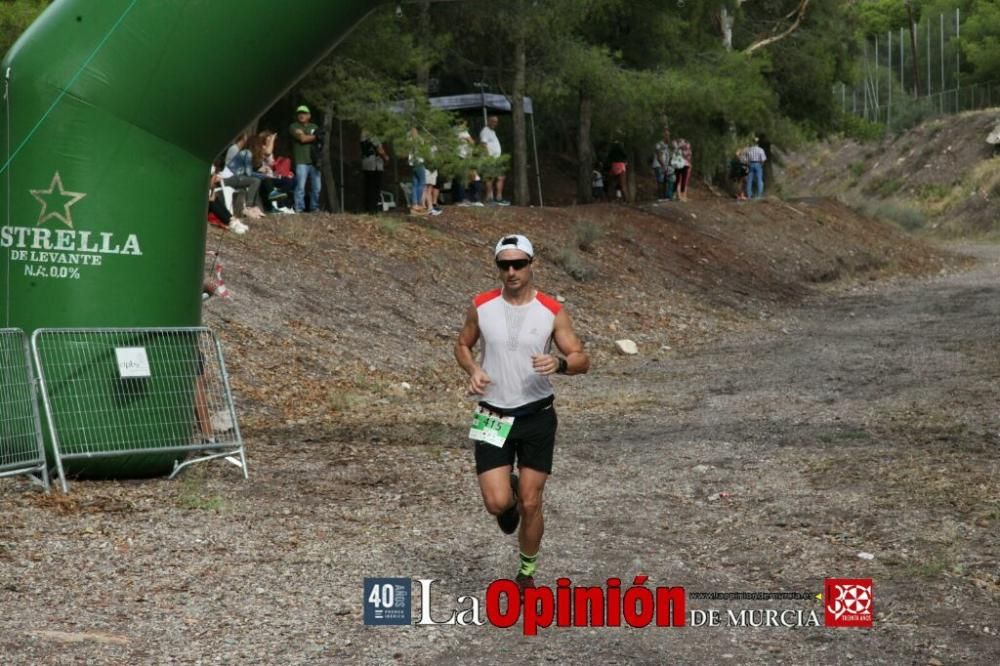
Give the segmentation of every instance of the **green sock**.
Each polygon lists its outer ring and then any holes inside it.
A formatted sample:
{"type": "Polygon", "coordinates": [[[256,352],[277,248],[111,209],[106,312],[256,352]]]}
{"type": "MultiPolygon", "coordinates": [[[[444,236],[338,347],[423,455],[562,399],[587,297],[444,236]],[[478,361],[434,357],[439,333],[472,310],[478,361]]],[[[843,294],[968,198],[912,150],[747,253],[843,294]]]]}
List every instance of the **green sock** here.
{"type": "Polygon", "coordinates": [[[537,553],[534,555],[527,555],[522,552],[520,554],[520,563],[519,574],[532,577],[536,569],[537,553]]]}

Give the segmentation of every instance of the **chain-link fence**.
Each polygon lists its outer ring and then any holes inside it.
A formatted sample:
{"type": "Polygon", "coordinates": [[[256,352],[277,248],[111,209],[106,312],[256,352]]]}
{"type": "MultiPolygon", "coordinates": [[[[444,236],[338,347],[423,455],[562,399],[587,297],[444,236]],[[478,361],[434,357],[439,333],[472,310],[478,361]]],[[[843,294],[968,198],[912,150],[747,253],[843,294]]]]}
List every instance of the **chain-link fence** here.
{"type": "Polygon", "coordinates": [[[859,68],[861,79],[856,85],[838,84],[833,93],[840,98],[841,110],[884,125],[890,129],[902,129],[913,126],[928,117],[990,108],[1000,104],[1000,82],[971,82],[962,70],[961,31],[961,11],[957,9],[951,12],[924,16],[918,23],[866,38],[859,68]]]}
{"type": "Polygon", "coordinates": [[[27,338],[23,331],[16,329],[0,329],[0,477],[26,474],[48,489],[49,483],[33,375],[27,338]]]}
{"type": "Polygon", "coordinates": [[[64,490],[66,476],[79,473],[91,476],[143,476],[178,470],[191,463],[223,457],[240,466],[246,478],[246,461],[221,348],[215,335],[207,328],[80,329],[39,329],[31,336],[56,468],[64,490]]]}

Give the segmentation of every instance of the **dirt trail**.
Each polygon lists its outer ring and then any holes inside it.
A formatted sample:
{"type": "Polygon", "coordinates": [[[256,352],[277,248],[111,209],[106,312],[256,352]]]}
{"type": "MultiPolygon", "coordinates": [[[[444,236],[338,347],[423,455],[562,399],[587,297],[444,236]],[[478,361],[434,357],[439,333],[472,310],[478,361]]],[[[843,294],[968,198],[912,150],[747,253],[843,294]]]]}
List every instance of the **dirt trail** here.
{"type": "MultiPolygon", "coordinates": [[[[809,628],[545,629],[535,638],[490,627],[364,627],[361,615],[361,579],[367,575],[438,579],[434,607],[443,615],[461,594],[481,597],[491,580],[514,573],[515,546],[481,510],[469,452],[460,437],[461,423],[355,424],[258,434],[251,451],[252,481],[242,484],[226,465],[194,469],[181,482],[76,483],[72,496],[41,496],[12,481],[2,487],[6,518],[0,529],[0,662],[15,663],[575,663],[918,663],[996,663],[1000,658],[998,423],[1000,245],[961,247],[981,260],[972,271],[927,279],[906,279],[822,295],[742,333],[684,353],[668,350],[597,368],[589,377],[560,379],[560,443],[548,500],[539,582],[551,584],[561,574],[582,585],[647,573],[654,585],[684,585],[688,591],[820,591],[824,576],[874,578],[875,630],[809,628]]],[[[798,608],[822,612],[818,602],[689,601],[689,608],[798,608]]]]}

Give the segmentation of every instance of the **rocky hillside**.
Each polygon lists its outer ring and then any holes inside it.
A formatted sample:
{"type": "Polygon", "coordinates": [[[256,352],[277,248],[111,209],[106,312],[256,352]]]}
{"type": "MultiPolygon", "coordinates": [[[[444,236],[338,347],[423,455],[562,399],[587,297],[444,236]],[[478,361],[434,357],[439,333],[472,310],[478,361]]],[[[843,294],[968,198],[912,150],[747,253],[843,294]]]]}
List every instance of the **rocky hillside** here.
{"type": "Polygon", "coordinates": [[[836,280],[944,271],[953,260],[895,229],[826,199],[748,203],[721,200],[640,207],[597,205],[557,209],[451,209],[433,219],[392,216],[300,216],[265,220],[241,237],[211,229],[209,249],[221,249],[225,279],[235,296],[207,302],[204,321],[221,333],[248,440],[290,428],[378,419],[401,407],[419,407],[427,418],[464,412],[464,383],[451,355],[454,341],[471,296],[498,284],[490,249],[502,233],[523,232],[532,238],[540,255],[535,272],[540,288],[563,299],[601,371],[614,371],[614,340],[632,338],[645,359],[669,355],[768,318],[836,280]]]}
{"type": "Polygon", "coordinates": [[[911,230],[925,230],[948,236],[991,235],[1000,234],[1000,158],[985,139],[1000,121],[1000,110],[992,109],[934,119],[903,133],[889,135],[879,143],[861,143],[851,140],[837,140],[812,145],[786,158],[780,178],[784,195],[837,197],[870,214],[890,219],[911,230]]]}

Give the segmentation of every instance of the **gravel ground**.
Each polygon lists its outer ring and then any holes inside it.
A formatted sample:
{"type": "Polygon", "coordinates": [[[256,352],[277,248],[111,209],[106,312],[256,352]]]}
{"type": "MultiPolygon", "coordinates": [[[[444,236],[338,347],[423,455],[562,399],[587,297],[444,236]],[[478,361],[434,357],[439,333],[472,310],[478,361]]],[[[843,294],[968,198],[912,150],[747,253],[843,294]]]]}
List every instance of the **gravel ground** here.
{"type": "MultiPolygon", "coordinates": [[[[584,585],[645,574],[654,585],[682,585],[689,591],[821,591],[824,577],[872,577],[876,588],[873,630],[775,627],[542,629],[537,637],[523,636],[520,627],[365,627],[362,620],[362,577],[385,576],[438,579],[434,610],[443,615],[461,594],[482,598],[489,582],[515,573],[516,546],[481,509],[470,452],[460,436],[464,417],[393,420],[386,416],[311,424],[285,423],[249,429],[250,482],[223,462],[189,470],[180,481],[76,482],[70,495],[36,493],[20,480],[0,482],[0,652],[3,664],[392,663],[481,664],[506,663],[749,663],[994,664],[1000,662],[1000,576],[998,572],[998,327],[1000,323],[1000,245],[972,245],[956,248],[980,259],[971,271],[830,290],[711,344],[608,362],[585,377],[559,379],[561,429],[555,471],[547,492],[547,528],[537,580],[551,585],[559,575],[584,585]]],[[[820,602],[688,601],[688,609],[795,608],[821,612],[820,602]]]]}

